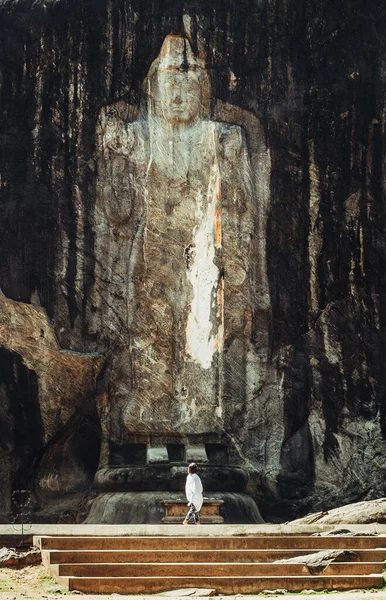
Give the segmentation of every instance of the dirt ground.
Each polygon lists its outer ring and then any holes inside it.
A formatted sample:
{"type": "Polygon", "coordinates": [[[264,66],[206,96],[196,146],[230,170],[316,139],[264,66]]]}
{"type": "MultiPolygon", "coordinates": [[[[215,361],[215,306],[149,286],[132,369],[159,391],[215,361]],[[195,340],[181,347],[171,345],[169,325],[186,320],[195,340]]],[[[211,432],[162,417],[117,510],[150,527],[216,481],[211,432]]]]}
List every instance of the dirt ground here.
{"type": "MultiPolygon", "coordinates": [[[[150,599],[154,600],[168,597],[174,600],[187,600],[198,596],[188,596],[182,593],[171,596],[169,591],[167,595],[132,596],[115,594],[107,595],[89,595],[76,592],[67,592],[59,587],[53,580],[49,578],[46,571],[42,565],[25,567],[21,569],[0,568],[0,600],[59,600],[66,596],[76,597],[81,596],[86,600],[141,600],[150,599]]],[[[332,600],[332,596],[336,600],[386,600],[386,589],[368,591],[356,590],[348,592],[312,593],[304,592],[294,595],[290,594],[280,595],[271,594],[267,595],[261,594],[257,596],[245,596],[248,600],[268,598],[285,598],[285,600],[300,600],[299,596],[312,600],[332,600]]],[[[244,596],[238,595],[236,596],[217,596],[218,600],[222,598],[229,600],[240,600],[244,596]]],[[[204,600],[205,596],[199,599],[204,600]]]]}

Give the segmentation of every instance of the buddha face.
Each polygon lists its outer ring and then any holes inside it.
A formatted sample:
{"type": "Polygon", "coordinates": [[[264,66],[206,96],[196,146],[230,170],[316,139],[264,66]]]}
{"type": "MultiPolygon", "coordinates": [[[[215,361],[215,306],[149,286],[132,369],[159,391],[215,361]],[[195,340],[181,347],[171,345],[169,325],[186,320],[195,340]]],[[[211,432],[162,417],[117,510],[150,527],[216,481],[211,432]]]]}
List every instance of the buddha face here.
{"type": "Polygon", "coordinates": [[[167,121],[171,123],[187,123],[199,117],[201,106],[201,89],[200,70],[190,68],[186,70],[175,67],[159,71],[158,76],[158,84],[161,116],[167,121]]]}

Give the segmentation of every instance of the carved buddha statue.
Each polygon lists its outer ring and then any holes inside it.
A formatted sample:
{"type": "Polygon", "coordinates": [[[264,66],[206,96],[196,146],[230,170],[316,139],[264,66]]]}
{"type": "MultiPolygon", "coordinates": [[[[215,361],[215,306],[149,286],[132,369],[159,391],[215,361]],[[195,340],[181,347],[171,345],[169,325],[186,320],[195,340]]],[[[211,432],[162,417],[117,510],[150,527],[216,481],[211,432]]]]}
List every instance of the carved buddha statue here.
{"type": "MultiPolygon", "coordinates": [[[[184,460],[200,461],[206,491],[243,492],[248,475],[238,466],[227,466],[227,459],[239,465],[242,461],[234,437],[235,429],[244,418],[247,396],[256,384],[253,361],[256,354],[252,344],[252,317],[254,310],[258,253],[256,249],[256,215],[250,163],[243,131],[240,126],[211,118],[211,82],[203,61],[194,55],[186,38],[168,34],[144,81],[142,114],[121,101],[102,110],[98,142],[100,154],[95,236],[96,267],[90,321],[94,324],[95,334],[108,355],[101,406],[103,443],[96,483],[101,491],[124,491],[130,494],[164,489],[177,491],[183,488],[186,470],[184,460]]],[[[256,505],[248,497],[245,506],[256,505]]],[[[109,501],[103,495],[100,506],[109,501]]]]}
{"type": "MultiPolygon", "coordinates": [[[[110,395],[110,402],[119,400],[124,431],[134,434],[169,435],[192,435],[221,432],[235,409],[240,411],[245,400],[246,373],[251,334],[252,307],[251,292],[252,237],[254,230],[254,214],[248,154],[242,129],[236,125],[210,119],[210,81],[204,63],[193,54],[189,42],[183,37],[168,35],[144,82],[145,104],[143,115],[133,121],[111,117],[104,121],[101,138],[104,154],[109,159],[110,179],[105,188],[101,212],[110,251],[105,273],[119,287],[113,309],[121,316],[119,328],[126,345],[125,361],[120,359],[120,381],[110,395]]],[[[105,313],[115,318],[110,305],[105,313]]]]}

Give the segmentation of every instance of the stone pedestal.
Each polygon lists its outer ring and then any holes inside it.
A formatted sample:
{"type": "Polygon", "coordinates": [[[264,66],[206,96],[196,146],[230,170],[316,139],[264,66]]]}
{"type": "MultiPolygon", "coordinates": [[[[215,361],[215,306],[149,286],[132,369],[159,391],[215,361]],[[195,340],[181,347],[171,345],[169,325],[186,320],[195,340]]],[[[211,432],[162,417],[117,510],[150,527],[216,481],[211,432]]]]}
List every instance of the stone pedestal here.
{"type": "MultiPolygon", "coordinates": [[[[165,508],[165,515],[162,519],[162,522],[166,524],[181,524],[188,511],[186,499],[179,500],[166,500],[162,502],[165,508]]],[[[200,522],[203,524],[220,524],[224,523],[224,519],[220,514],[220,507],[224,505],[224,500],[220,500],[212,498],[205,498],[200,513],[200,522]]]]}

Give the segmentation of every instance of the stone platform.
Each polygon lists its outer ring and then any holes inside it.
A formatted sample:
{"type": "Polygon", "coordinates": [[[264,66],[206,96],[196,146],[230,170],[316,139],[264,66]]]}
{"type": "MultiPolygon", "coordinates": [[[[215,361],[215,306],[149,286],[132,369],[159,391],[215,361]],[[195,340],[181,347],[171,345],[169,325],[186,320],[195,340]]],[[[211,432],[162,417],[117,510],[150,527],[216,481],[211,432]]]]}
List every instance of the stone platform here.
{"type": "MultiPolygon", "coordinates": [[[[173,537],[177,535],[181,537],[192,537],[192,529],[181,525],[151,524],[61,524],[34,523],[24,525],[24,535],[32,540],[33,536],[57,536],[94,537],[98,536],[147,537],[173,537]]],[[[337,525],[325,524],[310,524],[294,525],[290,523],[282,524],[265,524],[246,524],[234,525],[230,524],[216,525],[209,525],[194,529],[194,537],[221,537],[277,536],[322,534],[347,529],[356,535],[360,534],[386,537],[386,524],[357,524],[341,523],[337,525]]],[[[8,539],[15,541],[21,536],[21,526],[12,524],[0,524],[0,541],[8,539]]]]}

